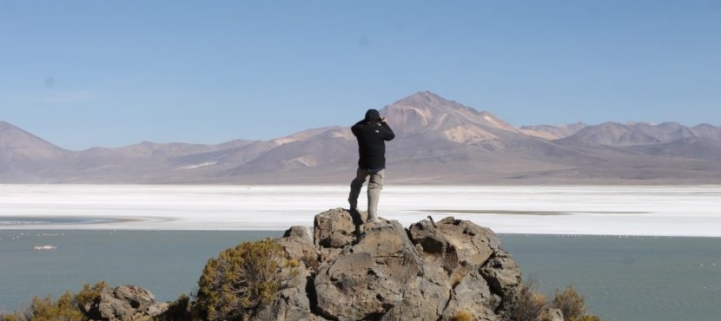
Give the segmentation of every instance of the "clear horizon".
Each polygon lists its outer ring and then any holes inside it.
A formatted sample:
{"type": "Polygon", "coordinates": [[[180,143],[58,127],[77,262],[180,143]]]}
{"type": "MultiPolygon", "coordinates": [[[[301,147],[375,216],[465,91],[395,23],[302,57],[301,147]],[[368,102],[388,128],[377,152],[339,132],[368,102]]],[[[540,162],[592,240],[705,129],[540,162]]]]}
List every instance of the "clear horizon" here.
{"type": "Polygon", "coordinates": [[[65,149],[80,150],[92,147],[120,147],[146,141],[215,144],[237,139],[268,140],[316,127],[352,125],[369,108],[381,108],[414,93],[427,90],[480,111],[488,111],[515,126],[576,123],[596,124],[608,121],[657,123],[673,121],[689,126],[704,123],[721,126],[721,1],[606,1],[602,3],[581,3],[573,1],[531,2],[461,1],[452,4],[427,1],[295,2],[266,3],[262,2],[99,2],[95,1],[31,2],[0,0],[0,118],[65,149]]]}

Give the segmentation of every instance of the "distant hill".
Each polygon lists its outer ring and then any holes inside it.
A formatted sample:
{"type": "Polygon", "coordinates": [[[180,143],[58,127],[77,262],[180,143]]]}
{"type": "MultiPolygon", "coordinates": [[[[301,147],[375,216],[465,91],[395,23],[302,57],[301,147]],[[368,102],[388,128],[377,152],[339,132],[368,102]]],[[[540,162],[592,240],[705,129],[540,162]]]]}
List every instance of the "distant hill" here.
{"type": "Polygon", "coordinates": [[[523,126],[519,128],[524,132],[529,135],[543,138],[550,139],[550,140],[563,138],[573,135],[582,129],[586,127],[586,124],[580,122],[578,123],[553,126],[555,125],[543,125],[523,126]]]}
{"type": "Polygon", "coordinates": [[[17,182],[40,183],[45,182],[45,176],[54,168],[63,166],[73,154],[44,140],[6,122],[0,121],[0,182],[17,182]]]}
{"type": "MultiPolygon", "coordinates": [[[[721,127],[705,124],[689,127],[673,122],[659,124],[639,123],[624,124],[612,122],[595,125],[584,124],[513,126],[489,112],[476,110],[429,92],[419,92],[380,109],[398,137],[388,145],[388,182],[411,184],[576,184],[721,183],[721,127]]],[[[266,141],[237,140],[215,145],[174,143],[160,144],[149,142],[118,148],[93,148],[83,151],[67,151],[6,122],[0,122],[0,181],[6,183],[171,183],[200,184],[346,184],[353,175],[357,160],[357,146],[348,126],[317,128],[266,141]]]]}

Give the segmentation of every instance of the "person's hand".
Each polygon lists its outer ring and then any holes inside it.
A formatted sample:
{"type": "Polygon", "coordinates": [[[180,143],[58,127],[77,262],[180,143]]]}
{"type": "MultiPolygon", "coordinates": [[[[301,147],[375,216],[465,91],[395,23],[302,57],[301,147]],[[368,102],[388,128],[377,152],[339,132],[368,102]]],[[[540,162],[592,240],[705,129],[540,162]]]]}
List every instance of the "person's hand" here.
{"type": "Polygon", "coordinates": [[[380,122],[386,122],[387,117],[386,119],[386,117],[382,117],[380,120],[380,122]]]}

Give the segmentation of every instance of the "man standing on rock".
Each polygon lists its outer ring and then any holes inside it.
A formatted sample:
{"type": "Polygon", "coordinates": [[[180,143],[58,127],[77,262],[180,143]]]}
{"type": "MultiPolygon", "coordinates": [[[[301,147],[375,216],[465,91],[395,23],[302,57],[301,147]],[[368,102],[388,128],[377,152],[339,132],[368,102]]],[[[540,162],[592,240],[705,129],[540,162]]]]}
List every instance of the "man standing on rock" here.
{"type": "Polygon", "coordinates": [[[359,151],[359,156],[358,167],[356,177],[351,183],[351,187],[348,200],[350,204],[350,211],[357,211],[357,200],[366,178],[370,176],[367,192],[368,196],[368,221],[373,222],[378,222],[377,208],[380,192],[383,187],[383,182],[385,170],[385,142],[394,139],[395,135],[389,125],[385,122],[385,118],[381,118],[379,111],[374,109],[369,109],[366,113],[364,119],[353,125],[351,129],[357,140],[359,151]]]}

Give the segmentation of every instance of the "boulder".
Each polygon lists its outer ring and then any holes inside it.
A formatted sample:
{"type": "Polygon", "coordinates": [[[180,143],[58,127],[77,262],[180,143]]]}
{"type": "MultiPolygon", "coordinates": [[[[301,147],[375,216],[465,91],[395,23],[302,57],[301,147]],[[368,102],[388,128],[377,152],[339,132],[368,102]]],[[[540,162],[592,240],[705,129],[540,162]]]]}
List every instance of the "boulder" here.
{"type": "Polygon", "coordinates": [[[363,220],[360,216],[360,212],[356,211],[352,212],[339,208],[335,208],[316,215],[314,221],[314,237],[315,245],[326,248],[342,248],[353,243],[356,240],[358,232],[363,220]]]}
{"type": "MultiPolygon", "coordinates": [[[[330,261],[322,262],[314,280],[314,292],[318,294],[315,309],[321,316],[334,320],[454,320],[459,312],[470,313],[477,320],[497,321],[502,316],[495,311],[502,311],[502,303],[515,284],[510,281],[517,271],[503,274],[503,267],[517,267],[500,248],[500,241],[490,229],[480,227],[469,221],[462,221],[449,217],[436,223],[429,220],[423,220],[406,230],[397,221],[384,221],[365,224],[359,229],[360,233],[347,239],[348,244],[330,261]],[[482,270],[495,257],[501,263],[489,265],[486,273],[482,270]],[[492,275],[495,288],[486,280],[486,275],[492,275]]],[[[350,213],[344,214],[337,211],[321,213],[326,221],[332,213],[339,219],[345,217],[345,225],[349,222],[350,213]]],[[[316,239],[315,245],[331,247],[332,242],[323,242],[316,239]]],[[[316,238],[332,234],[325,231],[319,232],[316,224],[316,238]]],[[[346,225],[346,231],[350,231],[350,226],[346,225]]]]}
{"type": "Polygon", "coordinates": [[[539,321],[564,321],[564,319],[563,312],[559,309],[549,308],[545,308],[542,312],[539,321]]]}
{"type": "Polygon", "coordinates": [[[489,286],[485,280],[477,270],[464,275],[452,289],[452,295],[447,307],[443,314],[444,320],[451,320],[460,312],[465,311],[475,316],[485,316],[489,320],[499,320],[494,314],[495,309],[500,305],[501,299],[498,295],[491,293],[489,286]]]}
{"type": "Polygon", "coordinates": [[[131,285],[125,285],[110,289],[106,289],[101,292],[85,310],[87,315],[90,320],[116,321],[129,320],[135,320],[157,316],[165,312],[168,308],[168,303],[157,303],[153,294],[149,291],[143,288],[131,285]]]}
{"type": "Polygon", "coordinates": [[[248,321],[294,321],[298,320],[311,321],[320,321],[325,320],[311,312],[311,308],[309,298],[305,290],[307,283],[306,278],[301,278],[302,281],[294,286],[284,289],[277,293],[273,301],[269,304],[253,315],[249,317],[248,321]]]}
{"type": "Polygon", "coordinates": [[[511,255],[504,250],[498,249],[494,254],[483,266],[480,270],[482,276],[487,280],[492,292],[501,299],[497,308],[498,312],[503,313],[508,312],[508,304],[514,296],[516,290],[522,281],[522,278],[520,266],[514,261],[511,255]]]}
{"type": "Polygon", "coordinates": [[[419,253],[407,237],[407,233],[398,222],[382,222],[367,226],[357,243],[348,247],[331,263],[323,266],[318,272],[314,282],[317,295],[317,309],[327,318],[342,320],[354,320],[359,316],[384,315],[397,306],[401,306],[404,300],[418,304],[423,301],[420,289],[423,266],[419,253]]]}
{"type": "Polygon", "coordinates": [[[276,240],[276,242],[283,246],[286,252],[290,257],[307,264],[318,260],[319,252],[316,248],[313,242],[313,237],[308,227],[298,226],[294,226],[285,232],[283,237],[276,240]]]}
{"type": "Polygon", "coordinates": [[[457,220],[452,217],[448,217],[436,223],[426,220],[411,225],[409,232],[413,242],[420,245],[427,256],[431,256],[436,260],[439,256],[447,264],[446,268],[450,270],[454,269],[460,265],[469,266],[479,266],[485,263],[495,251],[499,250],[500,240],[490,229],[479,226],[469,221],[457,220]]]}

